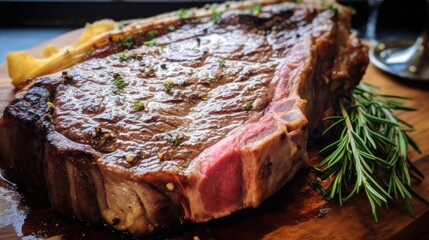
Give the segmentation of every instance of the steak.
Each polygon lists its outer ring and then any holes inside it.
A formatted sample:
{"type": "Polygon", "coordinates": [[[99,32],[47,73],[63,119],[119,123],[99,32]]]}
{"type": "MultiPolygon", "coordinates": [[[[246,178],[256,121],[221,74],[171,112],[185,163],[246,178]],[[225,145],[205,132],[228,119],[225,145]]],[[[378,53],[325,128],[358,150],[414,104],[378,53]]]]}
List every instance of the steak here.
{"type": "Polygon", "coordinates": [[[333,102],[340,96],[348,93],[360,81],[368,62],[365,50],[358,39],[350,32],[350,10],[338,5],[337,10],[315,5],[288,3],[265,4],[259,12],[252,11],[242,3],[217,6],[223,13],[211,8],[211,14],[203,14],[207,9],[195,10],[193,17],[183,19],[167,15],[157,18],[156,22],[143,21],[143,31],[119,41],[114,40],[104,47],[96,49],[90,58],[62,72],[29,80],[17,93],[5,110],[0,123],[0,163],[7,175],[19,181],[46,187],[53,205],[59,212],[93,222],[103,221],[119,230],[125,230],[141,235],[173,227],[185,221],[202,222],[225,216],[244,208],[256,207],[288,182],[301,167],[308,166],[307,145],[309,135],[323,127],[322,120],[332,112],[333,102]]]}

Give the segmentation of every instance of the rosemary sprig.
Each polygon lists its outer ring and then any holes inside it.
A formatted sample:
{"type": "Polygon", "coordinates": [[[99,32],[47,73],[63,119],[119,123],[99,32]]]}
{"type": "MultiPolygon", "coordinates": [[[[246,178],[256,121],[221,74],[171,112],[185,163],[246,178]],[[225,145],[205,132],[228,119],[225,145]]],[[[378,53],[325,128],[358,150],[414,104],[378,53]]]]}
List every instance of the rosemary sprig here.
{"type": "Polygon", "coordinates": [[[338,114],[325,119],[335,122],[322,133],[330,132],[334,129],[338,129],[340,133],[333,142],[321,150],[320,154],[328,156],[315,168],[323,175],[325,179],[329,178],[331,182],[328,190],[328,199],[338,198],[340,205],[363,190],[368,198],[374,219],[378,222],[377,211],[377,206],[387,205],[393,199],[401,199],[411,215],[414,215],[409,201],[413,196],[429,206],[427,201],[411,188],[411,178],[421,182],[424,176],[413,164],[406,155],[409,145],[418,152],[420,152],[416,144],[407,133],[415,130],[410,125],[393,114],[395,110],[413,111],[414,109],[407,107],[396,100],[406,98],[390,95],[381,95],[374,92],[377,87],[367,84],[361,83],[353,90],[351,95],[340,99],[338,105],[338,114]]]}

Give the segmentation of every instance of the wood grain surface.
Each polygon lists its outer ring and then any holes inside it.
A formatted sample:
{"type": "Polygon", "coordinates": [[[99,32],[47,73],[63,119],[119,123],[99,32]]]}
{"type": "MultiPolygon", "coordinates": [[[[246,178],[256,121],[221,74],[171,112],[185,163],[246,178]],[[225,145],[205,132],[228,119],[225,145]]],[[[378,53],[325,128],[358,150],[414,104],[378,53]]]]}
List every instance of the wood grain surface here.
{"type": "MultiPolygon", "coordinates": [[[[187,224],[172,232],[149,237],[155,239],[193,239],[197,236],[201,239],[345,239],[429,239],[429,208],[415,200],[411,200],[415,213],[415,218],[409,216],[399,200],[390,205],[390,210],[379,209],[379,222],[375,223],[371,217],[370,206],[363,195],[351,200],[340,207],[336,201],[327,202],[309,186],[310,172],[303,169],[290,183],[256,209],[248,209],[228,217],[201,224],[187,224]]],[[[133,239],[132,235],[114,231],[106,226],[98,225],[89,225],[76,219],[59,215],[51,207],[46,193],[28,186],[16,186],[0,178],[0,239],[39,238],[66,239],[133,239]]],[[[396,94],[414,98],[407,104],[419,110],[415,112],[402,112],[398,114],[418,130],[410,134],[421,148],[421,154],[410,151],[410,157],[427,177],[423,182],[414,184],[416,190],[429,200],[429,85],[392,78],[369,65],[364,81],[380,86],[383,93],[396,94]]],[[[7,67],[3,64],[0,68],[0,111],[2,112],[14,91],[7,74],[7,67]]],[[[80,29],[50,40],[49,43],[61,46],[71,44],[79,35],[80,29]]],[[[39,54],[45,43],[30,50],[34,54],[39,54]]]]}

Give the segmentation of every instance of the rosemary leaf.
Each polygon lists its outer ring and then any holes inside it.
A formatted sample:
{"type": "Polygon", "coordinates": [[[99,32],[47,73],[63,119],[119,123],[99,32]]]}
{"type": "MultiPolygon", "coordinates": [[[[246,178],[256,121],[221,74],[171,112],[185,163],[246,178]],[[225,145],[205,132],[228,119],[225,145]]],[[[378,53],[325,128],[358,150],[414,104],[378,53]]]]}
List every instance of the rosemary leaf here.
{"type": "Polygon", "coordinates": [[[326,156],[315,169],[323,175],[323,179],[332,179],[327,190],[330,199],[337,198],[340,204],[359,194],[361,190],[365,192],[370,205],[373,218],[378,222],[377,208],[383,205],[387,206],[392,199],[401,199],[410,214],[414,214],[409,200],[414,197],[429,206],[429,202],[413,190],[411,186],[413,179],[420,181],[425,177],[408,158],[407,153],[409,146],[420,153],[418,146],[410,137],[408,133],[415,130],[407,123],[394,114],[395,110],[416,111],[400,102],[391,99],[409,100],[409,98],[391,95],[383,95],[375,93],[379,88],[372,85],[360,83],[352,92],[350,96],[342,97],[338,103],[336,115],[326,118],[334,123],[324,131],[323,135],[336,129],[343,129],[335,132],[342,132],[320,151],[321,155],[326,156]]]}

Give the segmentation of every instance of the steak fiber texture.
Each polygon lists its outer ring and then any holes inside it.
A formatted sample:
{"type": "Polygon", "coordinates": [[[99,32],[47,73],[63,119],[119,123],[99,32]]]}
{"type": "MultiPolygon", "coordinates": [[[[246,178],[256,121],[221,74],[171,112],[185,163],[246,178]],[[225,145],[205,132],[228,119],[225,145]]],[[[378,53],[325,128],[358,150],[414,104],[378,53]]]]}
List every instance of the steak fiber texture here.
{"type": "Polygon", "coordinates": [[[92,222],[105,222],[118,230],[126,230],[138,235],[150,234],[160,230],[167,230],[186,221],[203,222],[228,215],[241,209],[256,207],[286,184],[302,166],[308,166],[307,145],[309,135],[323,127],[322,120],[331,113],[333,104],[341,95],[348,94],[364,74],[368,61],[365,49],[354,35],[350,33],[350,10],[339,5],[335,10],[316,5],[275,2],[259,2],[265,6],[259,11],[249,10],[249,3],[232,3],[217,6],[217,10],[193,9],[191,18],[181,19],[174,13],[156,17],[154,21],[141,21],[139,32],[99,48],[86,60],[62,72],[30,80],[19,90],[6,108],[0,122],[0,163],[6,174],[17,181],[41,186],[47,189],[53,206],[62,214],[73,216],[92,222]]]}

